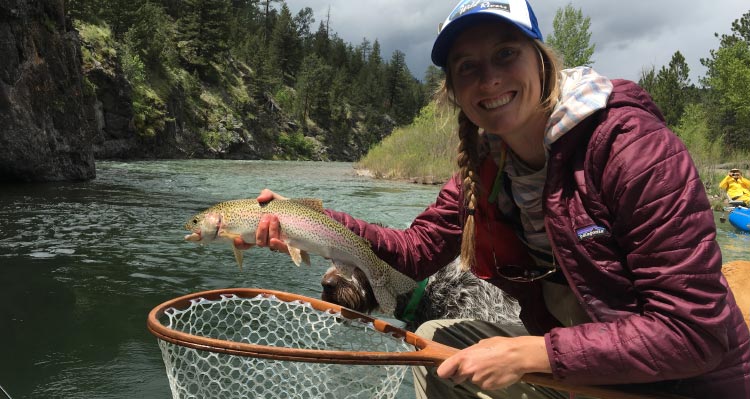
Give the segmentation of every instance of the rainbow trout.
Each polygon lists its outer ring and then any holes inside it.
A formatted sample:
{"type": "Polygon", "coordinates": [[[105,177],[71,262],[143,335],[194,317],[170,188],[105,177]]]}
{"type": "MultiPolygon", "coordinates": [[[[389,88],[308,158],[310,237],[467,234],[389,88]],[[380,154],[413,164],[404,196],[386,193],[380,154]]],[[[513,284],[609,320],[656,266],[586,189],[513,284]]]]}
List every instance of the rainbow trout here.
{"type": "Polygon", "coordinates": [[[396,304],[396,295],[415,289],[416,284],[412,279],[394,269],[375,255],[367,241],[323,213],[322,201],[315,199],[303,199],[273,200],[266,203],[259,203],[254,199],[241,199],[219,203],[194,216],[184,227],[192,233],[185,236],[185,240],[201,243],[225,242],[232,246],[238,264],[241,270],[243,258],[243,251],[232,245],[237,237],[247,244],[255,244],[255,235],[260,220],[263,214],[273,214],[279,219],[281,230],[281,238],[287,245],[291,258],[298,267],[303,262],[310,264],[309,254],[315,254],[331,260],[333,264],[345,277],[351,277],[354,267],[358,267],[367,275],[380,307],[380,311],[386,314],[392,314],[396,304]]]}

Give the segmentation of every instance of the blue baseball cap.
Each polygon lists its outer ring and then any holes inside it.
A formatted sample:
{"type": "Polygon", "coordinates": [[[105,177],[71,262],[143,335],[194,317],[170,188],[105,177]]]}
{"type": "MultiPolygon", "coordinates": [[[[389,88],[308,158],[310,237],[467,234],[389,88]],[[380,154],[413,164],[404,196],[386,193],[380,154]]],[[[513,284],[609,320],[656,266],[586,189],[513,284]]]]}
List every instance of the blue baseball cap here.
{"type": "Polygon", "coordinates": [[[520,29],[529,38],[543,41],[542,33],[539,28],[537,20],[530,4],[525,0],[461,0],[442,24],[432,49],[431,57],[434,64],[445,69],[449,51],[454,41],[464,29],[479,22],[488,21],[504,21],[509,22],[520,29]]]}

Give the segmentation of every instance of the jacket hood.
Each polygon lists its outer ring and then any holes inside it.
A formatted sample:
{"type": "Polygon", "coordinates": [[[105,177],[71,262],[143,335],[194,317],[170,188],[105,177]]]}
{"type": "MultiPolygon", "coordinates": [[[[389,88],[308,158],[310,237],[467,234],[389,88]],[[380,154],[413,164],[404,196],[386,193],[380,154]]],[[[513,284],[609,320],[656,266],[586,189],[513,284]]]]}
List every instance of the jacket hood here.
{"type": "Polygon", "coordinates": [[[561,92],[559,101],[553,110],[547,123],[545,134],[545,147],[548,151],[552,143],[553,143],[576,126],[582,121],[597,111],[606,107],[609,97],[613,90],[613,83],[607,78],[599,74],[589,67],[578,67],[560,71],[560,86],[561,92]]]}
{"type": "Polygon", "coordinates": [[[613,92],[610,97],[608,104],[610,108],[629,107],[634,107],[642,109],[656,116],[660,121],[665,122],[664,116],[647,91],[632,81],[620,79],[615,79],[611,81],[613,85],[613,92]]]}

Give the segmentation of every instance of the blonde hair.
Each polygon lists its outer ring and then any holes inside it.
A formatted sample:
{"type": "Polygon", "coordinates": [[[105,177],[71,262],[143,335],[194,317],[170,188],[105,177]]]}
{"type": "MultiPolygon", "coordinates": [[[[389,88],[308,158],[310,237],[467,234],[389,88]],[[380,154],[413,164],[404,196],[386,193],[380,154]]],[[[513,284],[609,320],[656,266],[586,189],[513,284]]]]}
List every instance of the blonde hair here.
{"type": "MultiPolygon", "coordinates": [[[[479,178],[480,154],[479,129],[461,109],[458,115],[458,130],[459,144],[457,162],[462,186],[464,206],[466,217],[463,228],[461,248],[462,270],[468,270],[476,263],[475,244],[475,227],[474,212],[477,207],[478,202],[477,198],[483,193],[479,178]]],[[[540,106],[542,111],[549,114],[557,103],[560,91],[558,75],[562,68],[562,62],[553,49],[537,39],[532,42],[540,57],[540,78],[542,89],[540,100],[540,106]]],[[[452,105],[460,108],[453,94],[450,71],[446,70],[446,78],[439,93],[439,102],[452,105]]]]}

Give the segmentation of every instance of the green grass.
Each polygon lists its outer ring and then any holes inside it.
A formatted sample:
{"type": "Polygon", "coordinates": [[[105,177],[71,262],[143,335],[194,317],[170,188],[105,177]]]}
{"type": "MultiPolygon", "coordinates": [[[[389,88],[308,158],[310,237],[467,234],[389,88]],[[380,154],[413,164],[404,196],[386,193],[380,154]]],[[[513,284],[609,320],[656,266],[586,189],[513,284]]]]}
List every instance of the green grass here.
{"type": "MultiPolygon", "coordinates": [[[[117,46],[110,29],[107,25],[100,25],[85,23],[75,19],[74,24],[75,29],[79,32],[82,42],[88,44],[81,47],[83,64],[86,69],[91,69],[96,64],[106,65],[108,59],[114,58],[117,54],[116,46],[117,46]]],[[[114,74],[114,70],[109,72],[114,74]]]]}
{"type": "Polygon", "coordinates": [[[456,115],[454,111],[442,110],[433,102],[421,110],[420,114],[411,125],[397,129],[380,143],[373,147],[363,159],[356,163],[355,168],[368,169],[376,178],[391,179],[402,179],[427,184],[436,184],[446,182],[456,170],[455,157],[457,151],[458,141],[455,131],[456,115]]]}

